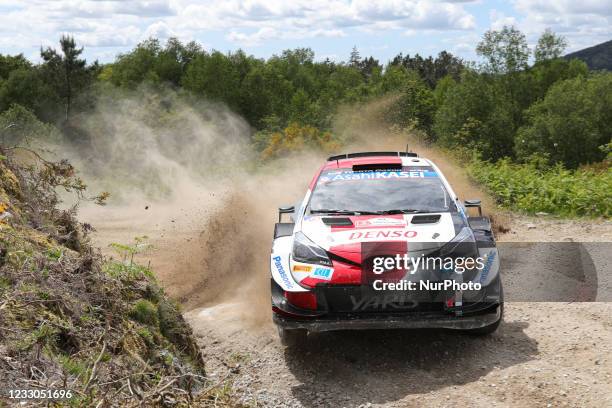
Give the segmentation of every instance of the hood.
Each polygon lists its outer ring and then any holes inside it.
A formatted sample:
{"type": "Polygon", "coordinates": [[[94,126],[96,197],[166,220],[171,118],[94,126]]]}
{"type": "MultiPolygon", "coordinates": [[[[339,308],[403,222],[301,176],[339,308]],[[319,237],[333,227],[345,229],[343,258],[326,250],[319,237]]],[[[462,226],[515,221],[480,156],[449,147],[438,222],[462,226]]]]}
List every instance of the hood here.
{"type": "Polygon", "coordinates": [[[452,239],[457,233],[451,213],[444,213],[384,215],[332,216],[307,215],[303,218],[301,224],[301,231],[316,244],[331,253],[352,259],[356,257],[349,255],[362,253],[364,243],[390,243],[395,242],[406,243],[408,251],[438,248],[452,239]]]}
{"type": "Polygon", "coordinates": [[[321,247],[329,251],[334,246],[368,242],[391,242],[395,241],[447,243],[456,235],[453,218],[449,212],[445,213],[391,215],[333,216],[306,215],[302,220],[300,229],[308,238],[321,247]]]}
{"type": "MultiPolygon", "coordinates": [[[[394,256],[398,254],[407,254],[411,256],[417,256],[435,251],[454,238],[457,232],[462,226],[462,219],[458,214],[444,213],[385,215],[336,216],[305,215],[299,225],[301,232],[317,245],[326,250],[335,265],[331,268],[316,268],[313,273],[307,265],[304,272],[294,263],[293,276],[304,285],[312,287],[322,282],[329,284],[354,284],[363,283],[363,272],[370,275],[372,258],[379,256],[394,256]],[[319,270],[327,273],[324,279],[317,275],[319,270]]],[[[398,271],[392,275],[385,275],[391,278],[405,276],[405,271],[398,271]]]]}

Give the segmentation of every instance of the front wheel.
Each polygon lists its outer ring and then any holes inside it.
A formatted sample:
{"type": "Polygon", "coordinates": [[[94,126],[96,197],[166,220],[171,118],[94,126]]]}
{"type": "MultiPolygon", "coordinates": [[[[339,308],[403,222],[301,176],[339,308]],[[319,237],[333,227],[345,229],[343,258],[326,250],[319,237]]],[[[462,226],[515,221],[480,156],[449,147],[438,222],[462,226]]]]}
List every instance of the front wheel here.
{"type": "Polygon", "coordinates": [[[298,346],[304,343],[306,339],[307,335],[307,331],[304,329],[287,329],[278,327],[278,332],[282,345],[289,347],[293,347],[298,346]]]}

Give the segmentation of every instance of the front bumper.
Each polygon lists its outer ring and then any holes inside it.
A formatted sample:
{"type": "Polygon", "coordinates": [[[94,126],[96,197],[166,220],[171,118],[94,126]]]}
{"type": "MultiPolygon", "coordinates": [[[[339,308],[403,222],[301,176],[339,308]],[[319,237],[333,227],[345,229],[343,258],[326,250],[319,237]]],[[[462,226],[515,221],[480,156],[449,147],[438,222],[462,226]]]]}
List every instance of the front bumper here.
{"type": "Polygon", "coordinates": [[[363,316],[359,315],[336,317],[317,317],[304,320],[292,318],[273,313],[273,322],[284,329],[305,329],[311,332],[320,332],[338,330],[392,329],[446,329],[465,330],[482,328],[493,324],[502,318],[502,308],[499,304],[487,309],[486,313],[462,316],[442,316],[438,314],[420,314],[363,316]]]}

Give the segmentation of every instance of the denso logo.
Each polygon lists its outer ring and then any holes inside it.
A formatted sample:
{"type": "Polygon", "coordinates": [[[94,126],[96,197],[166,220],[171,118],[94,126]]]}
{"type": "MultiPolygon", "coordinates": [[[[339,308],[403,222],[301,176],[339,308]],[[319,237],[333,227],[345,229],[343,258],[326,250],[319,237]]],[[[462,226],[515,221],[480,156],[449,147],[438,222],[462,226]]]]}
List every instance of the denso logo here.
{"type": "Polygon", "coordinates": [[[392,238],[415,238],[418,232],[410,230],[385,229],[386,230],[355,231],[351,233],[348,239],[350,240],[369,239],[392,238]]]}

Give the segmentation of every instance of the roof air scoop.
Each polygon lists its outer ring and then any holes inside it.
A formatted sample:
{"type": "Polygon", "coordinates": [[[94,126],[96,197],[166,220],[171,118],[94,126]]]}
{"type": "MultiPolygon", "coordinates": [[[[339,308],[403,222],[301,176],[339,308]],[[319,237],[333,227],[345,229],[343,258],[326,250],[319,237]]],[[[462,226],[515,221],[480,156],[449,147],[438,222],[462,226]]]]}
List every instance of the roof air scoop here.
{"type": "Polygon", "coordinates": [[[374,164],[357,164],[352,166],[352,171],[372,171],[381,170],[385,171],[394,170],[402,170],[402,163],[376,163],[374,164]]]}
{"type": "Polygon", "coordinates": [[[411,224],[431,224],[436,223],[440,220],[441,216],[440,214],[433,214],[431,215],[416,215],[412,217],[411,224]]]}

